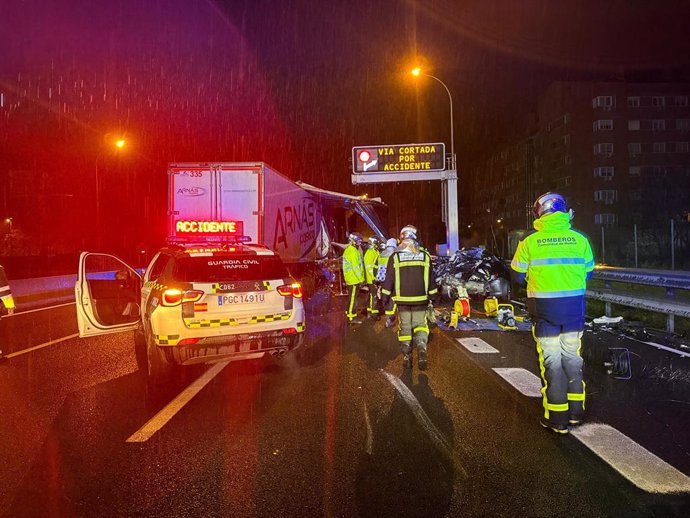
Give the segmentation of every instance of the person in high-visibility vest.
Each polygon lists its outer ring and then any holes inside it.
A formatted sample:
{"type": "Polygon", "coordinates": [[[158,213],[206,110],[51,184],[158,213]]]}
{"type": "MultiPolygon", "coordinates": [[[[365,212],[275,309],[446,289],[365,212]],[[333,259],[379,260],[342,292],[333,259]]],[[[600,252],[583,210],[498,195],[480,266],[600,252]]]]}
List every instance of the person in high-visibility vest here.
{"type": "MultiPolygon", "coordinates": [[[[389,238],[385,244],[385,248],[380,253],[377,259],[377,264],[378,268],[376,276],[376,280],[380,285],[384,282],[389,261],[390,258],[398,245],[396,238],[389,238]]],[[[385,327],[392,327],[395,323],[395,319],[396,305],[392,298],[388,297],[384,306],[382,297],[382,309],[385,313],[386,316],[385,327]]]]}
{"type": "Polygon", "coordinates": [[[418,365],[423,371],[427,366],[427,345],[429,330],[426,317],[430,297],[435,297],[438,291],[431,266],[430,254],[418,244],[417,229],[408,224],[400,232],[401,243],[389,260],[382,289],[383,298],[391,298],[397,304],[399,321],[398,328],[398,339],[403,355],[403,364],[406,369],[412,368],[412,360],[413,342],[417,349],[418,365]]]}
{"type": "Polygon", "coordinates": [[[367,312],[369,317],[379,321],[379,307],[378,287],[374,284],[376,273],[376,267],[379,254],[378,245],[379,247],[379,239],[375,236],[369,236],[367,244],[367,249],[364,254],[365,280],[369,290],[367,312]]]}
{"type": "Polygon", "coordinates": [[[348,304],[346,312],[347,319],[350,324],[362,324],[361,320],[357,318],[357,306],[356,301],[357,295],[361,286],[365,281],[365,271],[362,253],[360,248],[363,240],[361,234],[354,232],[348,235],[349,244],[345,249],[342,257],[343,265],[343,274],[344,280],[349,289],[348,304]]]}
{"type": "Polygon", "coordinates": [[[511,264],[518,282],[527,284],[528,310],[532,317],[534,338],[536,342],[541,374],[544,414],[540,421],[543,426],[558,434],[568,434],[568,426],[576,426],[582,423],[585,406],[585,383],[583,379],[583,360],[580,354],[582,336],[584,329],[586,283],[590,278],[594,269],[594,260],[588,237],[571,227],[573,212],[568,210],[564,197],[555,193],[545,193],[534,202],[533,211],[536,218],[533,232],[527,234],[519,243],[511,264]]]}
{"type": "Polygon", "coordinates": [[[11,290],[5,272],[4,267],[0,264],[0,301],[8,314],[12,315],[15,310],[15,305],[11,290]]]}
{"type": "MultiPolygon", "coordinates": [[[[11,315],[15,312],[15,305],[11,290],[3,266],[0,264],[0,302],[2,305],[2,309],[11,315]]],[[[2,356],[2,351],[0,348],[0,359],[2,356]]],[[[0,311],[0,319],[2,316],[2,311],[0,311]]],[[[1,338],[4,333],[0,333],[1,338]]]]}

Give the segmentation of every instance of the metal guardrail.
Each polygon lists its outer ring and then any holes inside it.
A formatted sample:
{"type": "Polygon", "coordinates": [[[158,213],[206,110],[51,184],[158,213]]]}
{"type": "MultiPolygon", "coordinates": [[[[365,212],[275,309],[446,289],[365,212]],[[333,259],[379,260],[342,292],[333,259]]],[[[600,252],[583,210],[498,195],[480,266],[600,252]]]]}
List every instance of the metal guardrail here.
{"type": "Polygon", "coordinates": [[[674,332],[676,316],[690,318],[690,301],[676,299],[676,290],[690,290],[690,272],[670,270],[656,270],[612,267],[608,266],[597,266],[592,277],[605,282],[604,288],[587,288],[586,297],[605,302],[605,314],[611,317],[611,304],[617,304],[644,310],[666,314],[666,329],[670,332],[674,332]],[[613,282],[635,285],[655,286],[665,288],[665,296],[646,295],[642,293],[611,286],[613,282]]]}

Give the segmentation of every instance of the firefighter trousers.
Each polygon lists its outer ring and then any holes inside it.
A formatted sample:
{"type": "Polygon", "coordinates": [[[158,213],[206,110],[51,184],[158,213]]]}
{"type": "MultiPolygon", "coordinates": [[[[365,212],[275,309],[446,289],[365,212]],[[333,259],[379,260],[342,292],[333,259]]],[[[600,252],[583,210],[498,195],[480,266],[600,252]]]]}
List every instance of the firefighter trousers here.
{"type": "Polygon", "coordinates": [[[409,306],[401,305],[397,307],[398,313],[398,340],[402,351],[405,355],[412,353],[412,346],[415,345],[419,351],[426,352],[428,339],[429,330],[426,318],[427,306],[409,306]]]}
{"type": "Polygon", "coordinates": [[[347,285],[348,293],[348,306],[346,311],[346,315],[348,319],[348,321],[352,321],[357,315],[357,297],[361,284],[347,285]]]}
{"type": "Polygon", "coordinates": [[[539,359],[542,382],[542,388],[544,416],[550,423],[557,425],[566,425],[570,419],[581,420],[585,405],[585,383],[583,379],[583,360],[580,354],[584,322],[577,322],[570,325],[557,325],[541,320],[536,320],[532,328],[539,359]]]}
{"type": "Polygon", "coordinates": [[[368,305],[367,310],[368,314],[373,315],[379,315],[379,306],[378,285],[372,283],[367,285],[369,290],[368,299],[368,305]]]}

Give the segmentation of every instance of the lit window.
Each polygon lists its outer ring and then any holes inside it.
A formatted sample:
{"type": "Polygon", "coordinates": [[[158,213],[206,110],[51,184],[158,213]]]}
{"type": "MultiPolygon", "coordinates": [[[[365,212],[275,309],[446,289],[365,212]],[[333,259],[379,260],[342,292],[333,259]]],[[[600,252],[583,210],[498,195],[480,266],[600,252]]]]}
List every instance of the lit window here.
{"type": "Polygon", "coordinates": [[[639,131],[640,129],[640,121],[638,120],[629,120],[628,123],[628,130],[633,131],[639,131]]]}
{"type": "Polygon", "coordinates": [[[594,154],[597,155],[611,156],[613,153],[613,143],[599,143],[594,145],[594,154]]]}
{"type": "Polygon", "coordinates": [[[631,155],[639,155],[641,152],[641,143],[628,143],[628,153],[631,155]]]}
{"type": "Polygon", "coordinates": [[[614,175],[614,167],[608,166],[604,166],[600,167],[594,167],[594,177],[604,178],[605,179],[611,179],[614,175]]]}
{"type": "Polygon", "coordinates": [[[677,119],[676,122],[675,126],[676,130],[685,131],[686,131],[690,130],[690,119],[677,119]]]}
{"type": "Polygon", "coordinates": [[[608,225],[615,224],[616,220],[616,215],[611,213],[607,213],[603,214],[595,214],[595,224],[608,225]]]}
{"type": "Polygon", "coordinates": [[[664,142],[655,142],[654,141],[652,151],[653,149],[653,153],[665,153],[666,151],[666,143],[664,142]]]}
{"type": "Polygon", "coordinates": [[[597,96],[592,100],[592,104],[593,108],[599,108],[610,109],[615,106],[615,97],[611,96],[597,96]]]}
{"type": "Polygon", "coordinates": [[[630,107],[639,107],[640,105],[640,97],[638,96],[631,96],[627,97],[627,106],[630,107]]]}
{"type": "Polygon", "coordinates": [[[593,123],[593,130],[596,131],[606,131],[613,130],[613,120],[607,119],[603,119],[605,120],[598,120],[593,123]]]}
{"type": "Polygon", "coordinates": [[[607,203],[613,203],[617,198],[617,190],[599,190],[594,192],[594,200],[599,202],[600,201],[607,203]]]}
{"type": "Polygon", "coordinates": [[[629,175],[632,176],[640,176],[641,169],[640,166],[630,166],[628,170],[629,175]]]}

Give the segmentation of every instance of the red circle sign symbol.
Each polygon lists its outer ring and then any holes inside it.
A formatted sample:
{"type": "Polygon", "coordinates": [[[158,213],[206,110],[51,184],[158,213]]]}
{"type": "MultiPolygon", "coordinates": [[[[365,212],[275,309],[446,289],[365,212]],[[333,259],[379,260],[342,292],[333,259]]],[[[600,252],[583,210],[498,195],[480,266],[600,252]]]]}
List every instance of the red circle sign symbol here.
{"type": "Polygon", "coordinates": [[[365,163],[369,161],[371,157],[371,154],[366,150],[364,150],[359,153],[359,159],[360,161],[365,163]]]}

